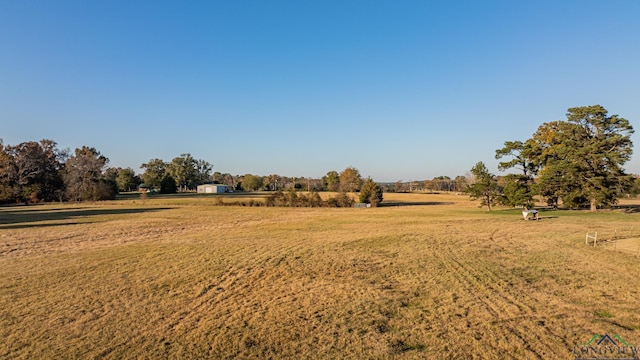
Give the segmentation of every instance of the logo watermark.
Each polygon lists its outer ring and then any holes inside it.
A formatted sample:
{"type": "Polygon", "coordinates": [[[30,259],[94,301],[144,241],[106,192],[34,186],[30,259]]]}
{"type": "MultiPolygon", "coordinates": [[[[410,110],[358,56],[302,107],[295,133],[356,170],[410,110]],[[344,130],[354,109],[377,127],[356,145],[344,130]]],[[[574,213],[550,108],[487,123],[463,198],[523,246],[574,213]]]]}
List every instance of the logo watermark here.
{"type": "Polygon", "coordinates": [[[640,346],[630,344],[617,334],[611,336],[607,334],[603,335],[595,334],[587,343],[579,345],[575,345],[573,351],[576,360],[601,360],[603,359],[618,360],[626,359],[631,360],[640,360],[640,354],[639,356],[640,346]]]}

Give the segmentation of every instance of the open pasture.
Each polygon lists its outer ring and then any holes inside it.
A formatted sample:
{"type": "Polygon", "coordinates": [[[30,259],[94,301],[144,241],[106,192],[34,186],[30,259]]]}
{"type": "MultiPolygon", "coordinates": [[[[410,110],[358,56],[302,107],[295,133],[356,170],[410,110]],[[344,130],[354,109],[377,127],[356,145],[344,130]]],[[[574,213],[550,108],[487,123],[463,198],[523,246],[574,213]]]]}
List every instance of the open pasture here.
{"type": "Polygon", "coordinates": [[[438,194],[384,194],[387,206],[373,209],[297,208],[211,206],[212,197],[134,199],[92,204],[61,204],[0,208],[0,340],[0,358],[201,359],[263,358],[440,359],[462,358],[495,359],[575,359],[574,347],[587,342],[596,334],[617,334],[629,344],[640,344],[640,259],[632,252],[619,251],[611,246],[585,246],[585,232],[631,228],[640,222],[640,213],[619,212],[542,211],[539,221],[524,221],[519,210],[499,209],[488,213],[463,196],[438,194]]]}

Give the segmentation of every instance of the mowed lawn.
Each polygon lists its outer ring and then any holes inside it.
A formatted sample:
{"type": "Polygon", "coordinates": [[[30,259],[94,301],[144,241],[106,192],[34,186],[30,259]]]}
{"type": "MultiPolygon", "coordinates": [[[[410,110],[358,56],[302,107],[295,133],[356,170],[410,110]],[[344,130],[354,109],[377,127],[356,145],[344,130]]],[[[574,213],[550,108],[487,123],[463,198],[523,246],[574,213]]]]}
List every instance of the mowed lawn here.
{"type": "Polygon", "coordinates": [[[640,258],[634,250],[633,236],[640,238],[640,212],[542,211],[540,221],[523,221],[519,210],[497,209],[489,213],[464,196],[436,194],[385,194],[385,202],[397,204],[374,209],[288,208],[212,206],[214,197],[155,198],[98,203],[0,207],[0,358],[17,359],[249,359],[423,359],[573,359],[575,346],[587,343],[595,334],[618,335],[629,344],[640,344],[640,258]],[[600,242],[596,247],[584,245],[586,231],[597,231],[600,242]],[[624,252],[608,239],[627,236],[624,252]]]}

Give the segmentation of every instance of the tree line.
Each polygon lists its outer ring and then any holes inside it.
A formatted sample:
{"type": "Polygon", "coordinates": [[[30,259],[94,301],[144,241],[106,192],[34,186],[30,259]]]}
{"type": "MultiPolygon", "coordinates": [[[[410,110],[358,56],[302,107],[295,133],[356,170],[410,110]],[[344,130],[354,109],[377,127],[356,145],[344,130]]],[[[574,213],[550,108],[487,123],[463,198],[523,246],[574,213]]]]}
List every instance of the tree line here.
{"type": "MultiPolygon", "coordinates": [[[[0,139],[0,203],[33,203],[41,201],[90,201],[112,199],[120,192],[140,190],[167,193],[193,191],[199,184],[210,183],[224,184],[237,191],[258,191],[303,190],[308,192],[327,191],[346,193],[359,193],[360,201],[375,206],[381,202],[383,192],[440,191],[466,192],[474,199],[480,199],[483,205],[502,204],[512,206],[532,206],[535,198],[542,198],[551,206],[581,207],[588,206],[593,210],[613,205],[625,194],[640,195],[640,178],[624,173],[623,165],[630,160],[632,149],[631,136],[633,129],[628,120],[616,115],[611,115],[600,105],[569,108],[566,121],[555,121],[542,124],[530,139],[524,140],[506,141],[503,148],[496,150],[495,158],[500,159],[499,170],[517,169],[517,173],[497,176],[489,172],[484,163],[478,162],[467,176],[440,176],[430,180],[379,184],[370,179],[364,179],[355,167],[349,166],[340,172],[332,170],[320,179],[274,175],[261,176],[252,174],[234,175],[213,171],[213,165],[186,153],[167,161],[156,158],[140,165],[144,172],[138,176],[133,169],[108,167],[109,159],[92,147],[84,146],[73,151],[59,149],[54,140],[29,141],[14,145],[5,145],[0,139]]],[[[295,204],[314,203],[315,198],[295,199],[279,195],[271,201],[275,204],[295,204]]]]}
{"type": "Polygon", "coordinates": [[[140,166],[145,170],[141,177],[142,184],[145,188],[158,190],[161,193],[168,193],[183,192],[191,190],[199,185],[210,181],[213,165],[206,161],[201,159],[195,159],[190,153],[186,153],[172,159],[170,162],[166,162],[161,159],[152,159],[148,162],[140,166]]]}
{"type": "MultiPolygon", "coordinates": [[[[42,201],[90,201],[114,199],[119,192],[136,191],[145,179],[156,186],[152,171],[146,171],[141,178],[133,169],[108,167],[109,159],[92,147],[84,146],[73,151],[58,149],[56,141],[45,139],[39,142],[29,141],[14,145],[5,145],[0,139],[0,203],[36,203],[42,201]]],[[[156,184],[168,192],[183,191],[200,183],[208,181],[212,167],[207,161],[194,159],[190,154],[184,154],[167,163],[155,159],[146,164],[152,169],[156,166],[162,168],[162,176],[156,184]]]]}
{"type": "Polygon", "coordinates": [[[94,148],[85,146],[78,148],[73,152],[58,149],[55,141],[45,139],[39,142],[29,141],[13,146],[4,144],[0,140],[0,202],[4,203],[13,202],[26,202],[77,200],[97,200],[114,198],[117,189],[115,179],[109,179],[109,173],[103,171],[109,160],[94,148]]]}
{"type": "Polygon", "coordinates": [[[251,174],[239,175],[234,176],[228,173],[223,173],[215,172],[212,176],[213,182],[226,185],[238,191],[273,191],[293,189],[295,190],[314,191],[351,192],[358,192],[365,181],[356,167],[349,166],[340,172],[334,170],[330,171],[320,179],[303,177],[290,177],[274,174],[263,176],[251,174]]]}
{"type": "Polygon", "coordinates": [[[462,192],[466,191],[470,179],[466,176],[459,175],[454,178],[447,176],[439,176],[435,177],[431,180],[413,181],[403,182],[401,179],[394,183],[389,183],[381,184],[385,192],[398,192],[398,193],[419,191],[434,192],[462,192]]]}
{"type": "MultiPolygon", "coordinates": [[[[217,172],[212,173],[213,165],[204,160],[194,158],[191,154],[185,153],[167,162],[161,159],[156,158],[140,165],[144,172],[138,176],[133,169],[108,167],[109,159],[92,147],[84,146],[72,152],[67,149],[58,149],[56,141],[45,139],[39,142],[29,141],[14,145],[5,145],[0,139],[0,203],[35,203],[43,201],[90,201],[114,199],[119,192],[143,190],[164,193],[170,193],[192,191],[200,184],[213,183],[225,184],[238,191],[271,190],[275,191],[289,189],[295,190],[318,191],[359,192],[361,202],[370,203],[375,206],[382,201],[382,189],[371,178],[363,179],[358,170],[353,167],[348,167],[341,172],[331,171],[321,179],[316,179],[297,177],[287,177],[276,175],[262,176],[247,174],[241,176],[217,172]]],[[[277,198],[273,203],[282,203],[277,198]]]]}
{"type": "Polygon", "coordinates": [[[38,142],[29,141],[14,145],[5,145],[0,139],[0,203],[35,203],[41,201],[91,201],[113,199],[119,192],[136,191],[141,187],[146,190],[167,194],[195,190],[198,184],[211,183],[224,184],[237,191],[268,191],[289,190],[347,192],[361,193],[359,201],[376,205],[382,200],[382,191],[401,192],[421,190],[442,191],[463,191],[468,179],[461,176],[452,179],[447,176],[440,176],[432,180],[404,183],[400,181],[394,184],[379,184],[370,179],[363,178],[357,168],[350,166],[340,172],[333,170],[328,172],[322,178],[290,177],[273,174],[265,176],[251,174],[235,175],[213,171],[213,165],[204,160],[196,159],[188,152],[169,161],[155,158],[139,166],[144,170],[140,176],[131,168],[108,167],[109,159],[92,147],[84,146],[73,151],[58,148],[56,141],[45,139],[38,142]]]}
{"type": "Polygon", "coordinates": [[[530,139],[523,141],[506,141],[503,148],[496,150],[495,158],[505,160],[499,163],[499,170],[517,169],[517,173],[508,175],[501,179],[490,173],[483,162],[478,162],[471,170],[474,180],[467,190],[472,199],[480,199],[482,204],[491,209],[491,204],[502,204],[512,206],[533,206],[535,196],[544,199],[548,205],[556,208],[560,205],[571,208],[588,207],[593,211],[602,207],[610,207],[626,194],[636,195],[640,193],[640,178],[625,173],[623,166],[631,157],[633,144],[630,138],[634,131],[628,120],[617,115],[609,115],[607,110],[599,105],[568,108],[567,119],[545,123],[540,126],[530,139]]]}

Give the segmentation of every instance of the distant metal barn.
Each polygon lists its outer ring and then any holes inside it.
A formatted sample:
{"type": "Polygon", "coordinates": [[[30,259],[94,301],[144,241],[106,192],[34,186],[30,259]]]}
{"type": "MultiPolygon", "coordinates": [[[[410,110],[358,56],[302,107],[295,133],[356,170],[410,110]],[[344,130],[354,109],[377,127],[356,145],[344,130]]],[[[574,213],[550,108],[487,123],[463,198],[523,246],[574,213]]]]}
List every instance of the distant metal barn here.
{"type": "Polygon", "coordinates": [[[198,185],[197,188],[197,193],[224,193],[226,190],[228,186],[227,185],[213,184],[205,184],[203,185],[198,185]]]}

